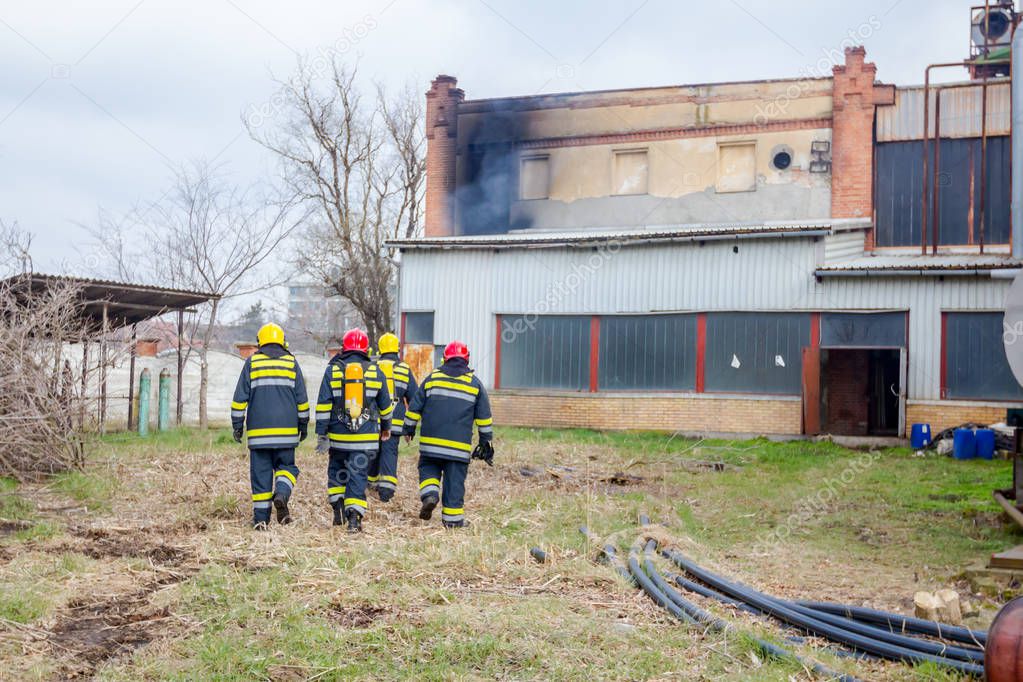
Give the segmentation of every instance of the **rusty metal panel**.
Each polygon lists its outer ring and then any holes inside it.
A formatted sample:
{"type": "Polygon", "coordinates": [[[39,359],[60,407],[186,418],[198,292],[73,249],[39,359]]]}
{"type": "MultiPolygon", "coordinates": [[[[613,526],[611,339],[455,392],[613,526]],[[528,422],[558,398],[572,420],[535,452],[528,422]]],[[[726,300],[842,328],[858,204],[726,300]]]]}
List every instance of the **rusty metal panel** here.
{"type": "MultiPolygon", "coordinates": [[[[918,140],[923,139],[923,86],[897,88],[894,105],[877,107],[877,141],[882,142],[918,140]]],[[[982,130],[981,120],[982,106],[982,87],[977,85],[944,89],[941,96],[941,132],[943,138],[980,137],[982,130]]],[[[1011,90],[1008,81],[988,84],[987,131],[988,136],[1009,136],[1011,129],[1010,100],[1011,90]]],[[[929,95],[929,135],[934,136],[935,87],[931,87],[929,95]]]]}
{"type": "Polygon", "coordinates": [[[434,350],[434,346],[429,344],[407,344],[404,346],[403,359],[410,367],[417,380],[421,381],[433,370],[434,350]]]}

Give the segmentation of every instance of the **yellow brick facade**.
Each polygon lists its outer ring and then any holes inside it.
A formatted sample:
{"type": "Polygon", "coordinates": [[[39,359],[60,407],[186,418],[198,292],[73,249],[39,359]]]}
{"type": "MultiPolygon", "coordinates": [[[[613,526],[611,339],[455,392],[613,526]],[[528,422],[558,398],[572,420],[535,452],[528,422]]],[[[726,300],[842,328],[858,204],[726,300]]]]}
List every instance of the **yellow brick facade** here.
{"type": "Polygon", "coordinates": [[[544,394],[504,390],[492,392],[490,397],[496,424],[514,426],[649,430],[787,435],[801,433],[801,402],[797,399],[757,399],[726,396],[718,397],[686,395],[656,395],[603,393],[597,394],[544,394]]]}
{"type": "Polygon", "coordinates": [[[930,424],[933,435],[945,429],[969,422],[981,424],[988,424],[1005,421],[1007,409],[1016,405],[999,405],[956,402],[958,401],[935,401],[924,403],[909,402],[906,411],[907,437],[914,423],[923,423],[930,424]]]}

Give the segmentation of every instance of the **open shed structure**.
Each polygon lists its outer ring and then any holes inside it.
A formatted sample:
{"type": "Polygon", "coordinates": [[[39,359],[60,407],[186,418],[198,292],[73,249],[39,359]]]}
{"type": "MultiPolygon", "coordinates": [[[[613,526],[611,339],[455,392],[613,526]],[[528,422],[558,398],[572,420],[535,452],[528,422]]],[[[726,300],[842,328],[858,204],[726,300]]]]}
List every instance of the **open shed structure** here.
{"type": "Polygon", "coordinates": [[[80,303],[80,316],[86,333],[82,339],[83,355],[82,389],[86,389],[88,356],[90,343],[98,337],[100,346],[100,395],[99,426],[101,431],[105,430],[107,400],[106,391],[107,352],[110,333],[121,328],[130,328],[131,332],[128,408],[128,426],[132,427],[135,377],[136,330],[138,323],[170,313],[177,313],[177,350],[176,421],[180,425],[183,415],[182,389],[184,368],[184,316],[186,312],[194,312],[197,306],[217,298],[215,294],[130,283],[71,276],[24,273],[0,281],[0,286],[15,296],[31,297],[58,286],[72,286],[77,290],[80,303]]]}

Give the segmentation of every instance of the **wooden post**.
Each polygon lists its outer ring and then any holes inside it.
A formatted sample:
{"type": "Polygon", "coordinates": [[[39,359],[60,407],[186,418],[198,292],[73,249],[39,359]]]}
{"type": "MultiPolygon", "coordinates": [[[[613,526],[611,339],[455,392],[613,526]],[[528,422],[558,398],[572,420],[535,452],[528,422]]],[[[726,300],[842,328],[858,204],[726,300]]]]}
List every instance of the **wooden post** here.
{"type": "Polygon", "coordinates": [[[135,412],[134,408],[136,356],[137,356],[136,346],[137,342],[137,324],[133,324],[131,330],[131,341],[130,354],[128,396],[127,429],[130,431],[134,429],[134,422],[135,412]]]}
{"type": "Polygon", "coordinates": [[[108,310],[108,306],[105,302],[102,309],[102,334],[100,342],[100,396],[99,419],[99,430],[101,435],[105,434],[107,403],[107,336],[109,327],[108,310]]]}
{"type": "Polygon", "coordinates": [[[177,426],[181,426],[183,418],[183,384],[184,362],[183,349],[184,311],[179,308],[177,322],[177,375],[176,398],[176,422],[177,426]]]}

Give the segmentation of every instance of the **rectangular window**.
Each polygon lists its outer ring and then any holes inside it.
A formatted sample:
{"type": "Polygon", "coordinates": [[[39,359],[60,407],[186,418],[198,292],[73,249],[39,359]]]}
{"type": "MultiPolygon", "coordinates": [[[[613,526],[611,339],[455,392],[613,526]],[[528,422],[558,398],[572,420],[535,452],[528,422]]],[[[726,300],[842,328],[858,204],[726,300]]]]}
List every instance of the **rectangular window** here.
{"type": "Polygon", "coordinates": [[[1003,324],[1004,316],[1002,312],[956,313],[944,313],[944,364],[942,397],[954,399],[1023,400],[1023,389],[1016,380],[1008,364],[1003,339],[1003,324]]]}
{"type": "Polygon", "coordinates": [[[903,311],[890,313],[823,313],[821,320],[821,345],[825,347],[858,347],[867,348],[890,347],[906,347],[907,315],[903,311]]]}
{"type": "Polygon", "coordinates": [[[801,391],[802,348],[810,344],[810,315],[803,313],[708,313],[707,320],[705,370],[705,391],[712,392],[783,394],[798,395],[801,391]]]}
{"type": "Polygon", "coordinates": [[[717,193],[743,192],[754,191],[756,187],[756,145],[753,141],[742,143],[727,143],[719,144],[716,189],[717,193]]]}
{"type": "Polygon", "coordinates": [[[647,149],[640,150],[622,150],[613,152],[613,183],[612,192],[616,195],[625,195],[648,194],[648,160],[647,149]]]}
{"type": "Polygon", "coordinates": [[[549,195],[550,173],[548,156],[531,156],[522,159],[520,169],[520,200],[532,200],[547,199],[549,195]]]}
{"type": "Polygon", "coordinates": [[[584,391],[589,390],[591,317],[587,316],[527,316],[501,316],[500,353],[500,387],[505,388],[541,388],[584,391]]]}
{"type": "Polygon", "coordinates": [[[410,344],[434,344],[434,312],[406,312],[404,315],[405,330],[404,328],[404,342],[410,344]]]}
{"type": "Polygon", "coordinates": [[[696,344],[697,338],[696,315],[638,315],[602,317],[600,321],[598,377],[600,390],[693,390],[695,386],[696,344]]]}

